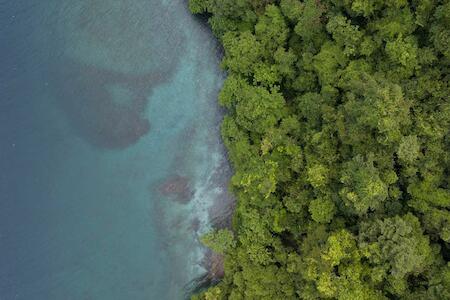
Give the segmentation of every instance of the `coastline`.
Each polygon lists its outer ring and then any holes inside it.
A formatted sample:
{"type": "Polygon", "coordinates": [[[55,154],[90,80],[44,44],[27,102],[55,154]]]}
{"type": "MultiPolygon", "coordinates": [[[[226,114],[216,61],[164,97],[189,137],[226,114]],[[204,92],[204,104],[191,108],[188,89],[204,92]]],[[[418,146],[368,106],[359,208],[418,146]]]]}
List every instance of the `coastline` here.
{"type": "MultiPolygon", "coordinates": [[[[231,219],[234,206],[234,197],[228,192],[228,187],[231,171],[226,150],[221,137],[220,128],[225,111],[219,104],[217,100],[225,74],[218,66],[223,54],[219,42],[215,39],[207,41],[215,53],[215,57],[197,57],[197,48],[188,49],[192,67],[196,75],[197,99],[202,99],[201,110],[198,114],[202,116],[202,120],[197,120],[188,126],[180,133],[182,144],[175,145],[179,150],[173,165],[169,171],[171,175],[150,188],[153,192],[157,192],[162,198],[157,205],[162,213],[159,222],[159,230],[165,238],[167,255],[176,261],[173,265],[184,265],[185,274],[177,274],[178,278],[173,278],[174,282],[184,282],[185,297],[190,297],[192,294],[218,280],[222,276],[221,267],[222,261],[200,242],[199,238],[214,228],[222,228],[231,226],[231,219]],[[222,74],[216,78],[207,75],[204,71],[212,68],[216,74],[222,74]],[[182,239],[186,239],[183,245],[174,246],[182,239]],[[205,85],[214,87],[205,89],[205,85]]],[[[194,21],[201,26],[203,35],[212,37],[212,33],[204,19],[191,15],[194,21]]],[[[208,47],[200,44],[195,47],[208,47]]]]}

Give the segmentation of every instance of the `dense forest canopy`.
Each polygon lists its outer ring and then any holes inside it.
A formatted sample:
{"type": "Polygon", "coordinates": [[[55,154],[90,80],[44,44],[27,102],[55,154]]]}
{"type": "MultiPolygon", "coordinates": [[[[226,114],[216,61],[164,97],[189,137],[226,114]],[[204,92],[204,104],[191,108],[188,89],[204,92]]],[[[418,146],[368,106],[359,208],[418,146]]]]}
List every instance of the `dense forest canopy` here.
{"type": "Polygon", "coordinates": [[[450,192],[449,188],[450,142],[450,72],[450,0],[190,0],[191,12],[207,14],[213,31],[223,45],[225,54],[222,65],[229,72],[218,100],[229,111],[222,124],[222,133],[234,171],[230,186],[238,199],[232,230],[224,229],[210,233],[204,239],[205,244],[225,256],[225,276],[220,283],[193,298],[196,299],[450,299],[450,192]]]}

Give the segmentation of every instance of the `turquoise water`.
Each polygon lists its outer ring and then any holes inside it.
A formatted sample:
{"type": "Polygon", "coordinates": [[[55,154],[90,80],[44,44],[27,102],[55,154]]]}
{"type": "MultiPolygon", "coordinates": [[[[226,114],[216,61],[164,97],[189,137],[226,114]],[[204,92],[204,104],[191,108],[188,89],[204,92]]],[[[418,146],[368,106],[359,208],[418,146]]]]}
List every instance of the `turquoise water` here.
{"type": "Polygon", "coordinates": [[[231,201],[225,191],[229,172],[219,136],[220,112],[216,105],[216,97],[224,76],[218,68],[219,53],[216,42],[204,24],[189,15],[185,1],[143,0],[108,1],[104,0],[56,0],[34,1],[17,0],[0,3],[0,125],[0,299],[138,299],[183,299],[192,287],[192,282],[206,273],[203,261],[204,250],[198,242],[198,236],[210,228],[211,223],[230,213],[231,201]]]}

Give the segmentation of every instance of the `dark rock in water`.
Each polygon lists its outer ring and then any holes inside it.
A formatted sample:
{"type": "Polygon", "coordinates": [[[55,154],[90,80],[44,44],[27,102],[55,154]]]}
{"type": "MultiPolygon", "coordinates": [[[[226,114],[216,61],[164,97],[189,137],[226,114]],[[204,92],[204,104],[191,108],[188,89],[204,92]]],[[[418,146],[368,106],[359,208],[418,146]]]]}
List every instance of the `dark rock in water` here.
{"type": "Polygon", "coordinates": [[[213,183],[217,190],[218,187],[220,192],[218,192],[213,203],[208,209],[209,220],[212,224],[214,228],[231,228],[232,213],[233,213],[235,204],[235,200],[232,194],[229,193],[228,186],[229,179],[231,176],[231,171],[226,161],[224,159],[221,164],[215,171],[213,175],[213,183]]]}
{"type": "Polygon", "coordinates": [[[194,279],[186,285],[185,290],[188,292],[185,299],[190,299],[190,296],[197,294],[205,290],[213,285],[217,283],[223,278],[224,274],[224,256],[220,254],[214,252],[208,249],[200,263],[202,267],[206,269],[206,274],[194,279]]]}
{"type": "Polygon", "coordinates": [[[175,201],[184,204],[188,203],[192,199],[194,192],[191,187],[188,177],[176,175],[168,179],[162,183],[159,187],[159,192],[163,195],[171,198],[175,201]]]}
{"type": "Polygon", "coordinates": [[[184,4],[166,4],[161,1],[117,1],[91,0],[78,2],[69,5],[70,1],[55,1],[62,4],[55,5],[54,20],[55,28],[51,30],[58,38],[53,42],[64,51],[58,56],[49,54],[48,59],[52,62],[48,68],[52,91],[58,104],[68,116],[69,124],[76,134],[90,144],[96,147],[110,149],[122,149],[136,144],[141,138],[149,133],[150,125],[146,112],[149,97],[155,87],[170,80],[181,61],[186,47],[186,33],[182,28],[185,24],[181,22],[168,22],[168,17],[177,9],[186,11],[184,4]]]}
{"type": "Polygon", "coordinates": [[[212,281],[214,281],[220,279],[224,276],[224,256],[221,254],[216,253],[212,251],[208,250],[206,254],[205,255],[203,263],[204,266],[208,272],[207,277],[212,281]]]}
{"type": "Polygon", "coordinates": [[[145,111],[147,107],[147,98],[153,86],[159,84],[165,80],[156,74],[148,74],[144,76],[138,76],[123,74],[86,65],[69,60],[64,62],[65,68],[58,72],[54,80],[57,84],[54,90],[59,105],[67,115],[71,125],[82,138],[97,147],[115,149],[125,148],[136,143],[140,138],[148,133],[150,128],[149,120],[145,116],[145,111]],[[115,96],[112,87],[123,91],[129,94],[115,96]],[[122,103],[115,98],[123,98],[122,103]]]}
{"type": "Polygon", "coordinates": [[[193,219],[191,223],[191,227],[190,227],[194,232],[198,232],[198,231],[200,228],[200,220],[198,218],[194,218],[196,219],[193,219]]]}

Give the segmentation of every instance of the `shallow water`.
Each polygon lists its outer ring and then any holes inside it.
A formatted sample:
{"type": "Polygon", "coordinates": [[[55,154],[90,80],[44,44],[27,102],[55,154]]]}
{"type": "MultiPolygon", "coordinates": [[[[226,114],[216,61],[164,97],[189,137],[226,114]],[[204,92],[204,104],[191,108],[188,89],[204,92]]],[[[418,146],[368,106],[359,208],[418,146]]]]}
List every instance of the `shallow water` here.
{"type": "Polygon", "coordinates": [[[0,3],[0,161],[0,299],[181,299],[189,292],[190,282],[206,272],[201,262],[204,249],[198,243],[198,235],[208,229],[213,219],[228,214],[231,203],[225,189],[229,171],[220,141],[218,128],[221,116],[216,104],[216,97],[224,76],[218,68],[219,55],[216,42],[206,27],[190,15],[184,1],[144,0],[107,1],[103,0],[57,0],[34,1],[17,0],[0,3]]]}

